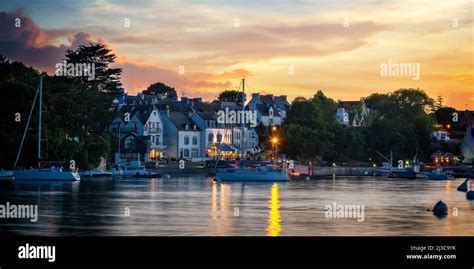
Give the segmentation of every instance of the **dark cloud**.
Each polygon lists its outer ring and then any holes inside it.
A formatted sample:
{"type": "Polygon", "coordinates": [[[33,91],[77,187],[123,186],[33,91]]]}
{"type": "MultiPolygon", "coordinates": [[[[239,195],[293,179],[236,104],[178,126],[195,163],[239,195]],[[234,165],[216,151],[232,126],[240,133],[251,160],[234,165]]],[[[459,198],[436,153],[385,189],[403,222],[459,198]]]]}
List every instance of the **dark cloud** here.
{"type": "Polygon", "coordinates": [[[92,35],[88,33],[80,32],[68,38],[71,44],[67,45],[66,44],[54,45],[54,37],[41,29],[34,21],[20,10],[12,13],[4,12],[0,12],[0,39],[0,53],[12,60],[16,60],[21,61],[38,69],[52,73],[55,69],[55,65],[63,59],[65,54],[68,49],[74,49],[81,45],[89,43],[94,41],[92,35]],[[20,21],[20,27],[16,27],[17,17],[20,21]]]}

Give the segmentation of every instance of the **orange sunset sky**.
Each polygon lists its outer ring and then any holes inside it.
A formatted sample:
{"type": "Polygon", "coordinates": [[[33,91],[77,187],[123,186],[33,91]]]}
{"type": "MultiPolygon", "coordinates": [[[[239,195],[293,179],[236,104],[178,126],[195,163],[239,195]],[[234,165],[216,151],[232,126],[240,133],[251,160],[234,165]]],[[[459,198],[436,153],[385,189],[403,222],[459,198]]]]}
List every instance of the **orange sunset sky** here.
{"type": "Polygon", "coordinates": [[[374,1],[305,1],[205,1],[73,1],[2,1],[0,8],[0,53],[13,60],[19,60],[36,68],[52,73],[56,63],[60,62],[66,50],[93,41],[106,43],[118,56],[116,66],[123,68],[122,81],[127,92],[133,95],[153,82],[160,81],[176,88],[179,95],[214,99],[222,89],[239,89],[240,79],[246,77],[247,91],[287,95],[290,100],[297,96],[311,97],[317,89],[336,100],[353,100],[377,92],[384,93],[403,88],[421,88],[433,97],[441,95],[447,105],[462,109],[474,109],[473,1],[469,0],[429,1],[388,0],[374,1]],[[420,80],[414,80],[410,77],[385,77],[380,75],[380,66],[390,60],[396,63],[416,63],[420,65],[420,80]],[[14,28],[15,18],[22,18],[22,27],[14,28]],[[180,66],[184,69],[184,74],[179,74],[180,66]]]}

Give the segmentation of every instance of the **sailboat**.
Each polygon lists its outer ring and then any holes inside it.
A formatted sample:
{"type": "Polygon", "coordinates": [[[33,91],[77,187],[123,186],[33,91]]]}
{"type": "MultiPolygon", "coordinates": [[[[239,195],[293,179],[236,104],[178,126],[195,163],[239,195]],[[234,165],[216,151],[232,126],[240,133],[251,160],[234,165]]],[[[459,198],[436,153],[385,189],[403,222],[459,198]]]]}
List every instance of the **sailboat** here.
{"type": "Polygon", "coordinates": [[[56,166],[46,167],[42,166],[41,157],[41,138],[42,116],[42,76],[40,76],[39,86],[36,92],[34,100],[32,105],[27,123],[21,142],[14,166],[14,176],[15,180],[47,181],[75,181],[80,180],[80,174],[76,171],[63,171],[61,166],[56,166]],[[29,126],[32,114],[37,98],[39,99],[38,105],[39,109],[38,116],[38,168],[34,168],[23,170],[15,170],[16,166],[18,162],[23,145],[24,140],[29,126]]]}
{"type": "MultiPolygon", "coordinates": [[[[216,169],[216,173],[215,178],[219,181],[264,181],[268,182],[279,181],[285,181],[289,180],[288,173],[283,169],[278,169],[270,165],[253,166],[245,166],[244,162],[241,161],[239,167],[232,168],[216,169]]],[[[245,158],[245,122],[242,122],[242,160],[246,159],[245,158]]],[[[243,88],[242,97],[242,115],[244,115],[245,103],[245,79],[242,79],[242,90],[243,88]]],[[[216,164],[217,167],[217,161],[216,164]]]]}

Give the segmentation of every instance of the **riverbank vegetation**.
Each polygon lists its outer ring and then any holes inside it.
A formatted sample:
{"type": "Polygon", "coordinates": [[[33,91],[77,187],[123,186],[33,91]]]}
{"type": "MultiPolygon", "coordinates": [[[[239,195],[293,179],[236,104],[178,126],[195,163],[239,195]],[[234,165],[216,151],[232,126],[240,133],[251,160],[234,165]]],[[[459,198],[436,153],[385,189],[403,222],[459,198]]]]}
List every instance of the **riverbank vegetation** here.
{"type": "Polygon", "coordinates": [[[379,162],[383,161],[378,152],[386,155],[392,150],[395,159],[413,159],[415,155],[421,160],[427,160],[431,154],[430,150],[431,136],[435,122],[435,103],[422,89],[402,89],[386,94],[373,94],[363,99],[369,111],[362,125],[355,127],[350,124],[346,126],[337,121],[335,114],[338,104],[333,100],[325,96],[323,92],[319,91],[311,98],[307,99],[302,97],[296,98],[281,129],[282,143],[282,151],[294,159],[303,160],[321,159],[331,162],[347,162],[352,161],[379,162]]]}

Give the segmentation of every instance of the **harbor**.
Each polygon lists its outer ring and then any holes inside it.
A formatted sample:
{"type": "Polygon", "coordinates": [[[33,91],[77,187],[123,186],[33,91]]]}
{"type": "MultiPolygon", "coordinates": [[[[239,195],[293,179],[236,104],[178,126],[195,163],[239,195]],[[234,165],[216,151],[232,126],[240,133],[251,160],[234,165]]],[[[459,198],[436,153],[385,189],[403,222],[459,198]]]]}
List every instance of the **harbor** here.
{"type": "Polygon", "coordinates": [[[154,179],[141,179],[85,178],[75,182],[1,182],[0,195],[0,204],[33,204],[38,206],[38,221],[33,223],[26,219],[0,219],[0,235],[73,236],[87,236],[91,234],[98,236],[175,236],[182,235],[205,236],[309,236],[355,235],[360,236],[431,236],[457,236],[474,234],[473,202],[466,199],[465,193],[455,190],[464,180],[458,179],[447,181],[411,180],[406,179],[398,180],[381,177],[321,179],[271,183],[263,182],[214,182],[211,178],[199,175],[154,179]],[[325,206],[334,204],[365,204],[364,222],[359,222],[355,219],[326,219],[325,206]],[[436,217],[430,211],[437,200],[443,200],[449,206],[449,214],[443,218],[436,217]]]}

